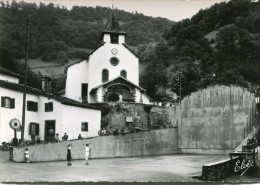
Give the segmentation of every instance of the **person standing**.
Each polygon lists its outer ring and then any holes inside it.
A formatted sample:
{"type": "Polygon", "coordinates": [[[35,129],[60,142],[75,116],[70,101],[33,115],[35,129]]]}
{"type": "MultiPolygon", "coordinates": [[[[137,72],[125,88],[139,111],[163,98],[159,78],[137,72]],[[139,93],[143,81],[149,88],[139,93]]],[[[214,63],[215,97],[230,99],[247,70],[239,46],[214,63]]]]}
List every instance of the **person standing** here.
{"type": "Polygon", "coordinates": [[[71,163],[72,158],[71,155],[71,150],[72,144],[68,144],[67,147],[67,163],[68,167],[69,165],[73,165],[71,163]]]}
{"type": "Polygon", "coordinates": [[[89,163],[88,160],[90,152],[90,148],[89,144],[84,145],[85,147],[85,155],[86,165],[90,164],[89,163]]]}
{"type": "Polygon", "coordinates": [[[29,149],[27,148],[25,148],[25,153],[24,151],[25,155],[25,162],[28,163],[29,163],[29,149]]]}
{"type": "Polygon", "coordinates": [[[63,142],[65,140],[68,140],[68,136],[66,132],[62,138],[63,142]]]}

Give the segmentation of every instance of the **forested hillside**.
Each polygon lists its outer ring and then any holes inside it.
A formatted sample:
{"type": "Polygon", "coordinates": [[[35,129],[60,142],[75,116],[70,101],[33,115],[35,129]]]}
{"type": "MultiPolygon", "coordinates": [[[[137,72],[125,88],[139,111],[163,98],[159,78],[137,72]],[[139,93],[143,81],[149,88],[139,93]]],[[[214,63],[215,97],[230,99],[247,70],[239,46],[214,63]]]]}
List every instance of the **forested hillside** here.
{"type": "MultiPolygon", "coordinates": [[[[158,100],[166,96],[171,97],[173,92],[179,93],[179,87],[177,81],[177,74],[181,71],[182,92],[184,96],[192,92],[213,84],[230,84],[248,87],[252,84],[260,84],[260,3],[247,0],[233,0],[216,4],[206,10],[201,10],[191,18],[174,23],[166,19],[149,17],[136,13],[132,14],[119,10],[114,10],[120,22],[122,29],[127,32],[127,44],[136,47],[136,51],[140,58],[140,62],[146,67],[140,77],[140,85],[147,89],[147,93],[153,98],[158,100]]],[[[9,4],[1,1],[0,14],[0,57],[1,65],[22,73],[22,67],[16,64],[14,59],[18,59],[24,57],[25,20],[27,15],[30,14],[31,26],[30,58],[39,58],[47,62],[55,60],[65,64],[69,59],[77,57],[83,58],[87,57],[87,50],[96,48],[100,44],[99,37],[101,32],[104,28],[106,21],[111,9],[99,7],[94,8],[80,7],[75,7],[71,10],[61,7],[56,7],[52,4],[46,5],[40,4],[37,8],[37,4],[19,3],[13,2],[9,4]]],[[[31,83],[35,86],[33,79],[31,83]]]]}
{"type": "MultiPolygon", "coordinates": [[[[0,65],[17,72],[22,72],[22,66],[16,67],[18,63],[9,61],[24,58],[26,19],[29,14],[30,21],[30,35],[29,58],[33,59],[36,58],[48,62],[54,62],[67,63],[69,59],[76,58],[83,59],[87,58],[89,51],[97,48],[101,42],[99,37],[105,27],[108,17],[112,10],[111,8],[98,7],[94,8],[90,7],[80,7],[76,6],[69,10],[64,7],[56,6],[53,4],[46,5],[41,2],[38,6],[34,3],[0,1],[0,42],[1,60],[0,65]]],[[[174,22],[168,20],[163,18],[152,18],[136,12],[130,13],[121,10],[113,9],[123,30],[128,34],[126,42],[128,45],[136,47],[140,44],[145,44],[156,41],[161,38],[164,31],[172,26],[174,22]]],[[[30,84],[35,86],[36,84],[30,84]]]]}
{"type": "Polygon", "coordinates": [[[169,30],[164,33],[163,40],[155,43],[146,44],[138,46],[138,53],[142,62],[147,64],[147,68],[141,76],[141,82],[153,98],[159,99],[165,96],[171,96],[170,90],[179,94],[179,87],[177,81],[177,73],[182,72],[181,80],[182,82],[182,94],[185,95],[197,90],[213,84],[233,84],[248,87],[252,84],[260,84],[260,3],[247,0],[230,0],[232,1],[216,4],[206,10],[201,10],[190,19],[183,20],[173,25],[169,30]]]}
{"type": "MultiPolygon", "coordinates": [[[[11,3],[1,1],[0,14],[0,32],[1,34],[0,47],[12,52],[15,57],[19,58],[23,57],[25,22],[27,15],[29,15],[31,24],[30,27],[31,32],[30,39],[30,58],[35,58],[40,57],[46,61],[58,58],[63,58],[68,54],[68,58],[82,54],[82,58],[86,56],[82,50],[77,50],[77,48],[82,48],[93,49],[97,48],[100,43],[100,33],[104,30],[108,16],[112,10],[108,8],[98,7],[94,8],[90,7],[80,7],[76,6],[69,10],[63,7],[55,6],[52,4],[46,5],[42,3],[38,6],[36,4],[21,2],[18,3],[14,1],[11,3]]],[[[166,19],[149,17],[136,13],[134,14],[115,9],[114,11],[117,16],[123,30],[128,33],[127,44],[134,46],[151,42],[152,41],[156,41],[161,37],[163,32],[170,27],[174,23],[166,19]]]]}

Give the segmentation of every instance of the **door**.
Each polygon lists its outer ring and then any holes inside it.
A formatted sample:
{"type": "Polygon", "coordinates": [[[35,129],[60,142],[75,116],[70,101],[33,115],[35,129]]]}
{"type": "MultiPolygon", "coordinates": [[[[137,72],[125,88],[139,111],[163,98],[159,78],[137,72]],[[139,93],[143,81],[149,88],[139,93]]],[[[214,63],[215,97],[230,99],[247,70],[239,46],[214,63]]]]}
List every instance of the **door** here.
{"type": "Polygon", "coordinates": [[[56,130],[55,124],[55,120],[46,120],[45,123],[45,140],[49,140],[54,139],[55,135],[55,128],[56,130]]]}

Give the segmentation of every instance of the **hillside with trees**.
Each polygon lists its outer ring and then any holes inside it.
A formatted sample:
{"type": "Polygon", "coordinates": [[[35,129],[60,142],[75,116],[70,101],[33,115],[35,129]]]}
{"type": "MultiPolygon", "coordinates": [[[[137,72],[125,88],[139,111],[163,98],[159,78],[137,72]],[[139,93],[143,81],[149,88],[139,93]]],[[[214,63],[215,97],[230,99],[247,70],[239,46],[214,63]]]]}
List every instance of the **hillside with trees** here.
{"type": "Polygon", "coordinates": [[[142,73],[140,81],[154,99],[160,99],[165,96],[172,97],[171,91],[179,94],[178,73],[182,72],[181,78],[182,84],[182,93],[184,96],[203,88],[214,84],[237,85],[249,88],[251,85],[260,85],[260,3],[247,0],[230,0],[232,1],[216,4],[205,10],[201,10],[190,19],[186,19],[176,23],[170,29],[165,32],[163,37],[159,42],[151,43],[147,45],[143,44],[138,46],[138,53],[142,62],[147,64],[146,70],[142,73]]]}
{"type": "MultiPolygon", "coordinates": [[[[237,85],[249,88],[253,85],[260,85],[260,2],[247,0],[232,0],[216,4],[207,9],[201,10],[191,18],[174,23],[166,19],[148,17],[138,13],[129,13],[119,10],[114,10],[120,22],[122,29],[128,33],[127,44],[135,47],[142,66],[142,72],[140,76],[140,85],[147,90],[147,94],[156,100],[166,97],[172,97],[174,92],[179,94],[179,87],[177,74],[181,72],[182,96],[214,84],[237,85]]],[[[94,49],[100,44],[99,37],[101,32],[104,28],[111,9],[99,7],[94,8],[86,7],[73,7],[70,11],[63,7],[56,7],[52,4],[46,5],[42,4],[38,5],[24,2],[18,3],[14,2],[10,3],[2,1],[0,9],[0,64],[18,72],[22,74],[22,66],[16,65],[16,60],[24,57],[25,19],[29,13],[31,21],[30,46],[30,58],[39,58],[46,62],[57,61],[64,64],[69,60],[76,57],[83,59],[88,56],[88,51],[94,49]]],[[[58,90],[64,86],[64,79],[57,79],[58,90]]],[[[33,80],[32,85],[37,86],[37,80],[33,80]]]]}
{"type": "MultiPolygon", "coordinates": [[[[102,7],[84,7],[74,6],[71,10],[52,4],[46,5],[42,3],[38,5],[34,3],[18,2],[0,1],[0,51],[1,58],[9,58],[9,60],[1,60],[0,65],[19,73],[22,71],[23,66],[12,68],[18,65],[17,60],[24,58],[26,19],[28,15],[30,19],[30,34],[29,59],[37,59],[51,63],[55,61],[55,63],[65,64],[71,59],[87,59],[89,51],[96,49],[100,44],[100,33],[104,30],[109,14],[114,11],[123,30],[128,34],[126,42],[129,45],[135,47],[141,44],[145,44],[156,41],[161,38],[164,31],[172,26],[175,23],[163,18],[155,18],[149,17],[137,12],[129,13],[121,10],[102,7]]],[[[38,84],[29,84],[34,86],[38,84]]]]}

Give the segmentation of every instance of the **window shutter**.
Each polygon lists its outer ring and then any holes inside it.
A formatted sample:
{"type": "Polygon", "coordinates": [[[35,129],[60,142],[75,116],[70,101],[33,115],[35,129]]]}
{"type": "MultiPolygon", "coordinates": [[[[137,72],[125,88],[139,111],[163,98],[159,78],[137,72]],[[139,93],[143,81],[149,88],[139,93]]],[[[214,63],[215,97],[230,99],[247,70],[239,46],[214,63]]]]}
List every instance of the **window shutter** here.
{"type": "Polygon", "coordinates": [[[29,135],[33,134],[32,133],[32,123],[30,123],[29,128],[29,135]]]}
{"type": "Polygon", "coordinates": [[[27,101],[27,110],[30,111],[31,111],[31,102],[29,101],[27,101]]]}
{"type": "Polygon", "coordinates": [[[85,126],[83,121],[81,127],[81,131],[84,131],[85,130],[85,126]]]}
{"type": "Polygon", "coordinates": [[[5,97],[1,97],[1,107],[5,107],[5,97]]]}
{"type": "Polygon", "coordinates": [[[46,103],[45,104],[45,112],[48,112],[48,105],[50,104],[46,103]]]}
{"type": "Polygon", "coordinates": [[[38,109],[38,103],[36,101],[34,105],[34,109],[37,113],[38,109]]]}
{"type": "Polygon", "coordinates": [[[53,103],[51,103],[53,102],[49,103],[49,107],[50,111],[53,111],[53,103]]]}
{"type": "Polygon", "coordinates": [[[10,99],[10,104],[12,109],[13,108],[14,110],[15,106],[15,99],[10,99]]]}
{"type": "Polygon", "coordinates": [[[36,135],[39,135],[39,124],[36,124],[36,135]]]}

